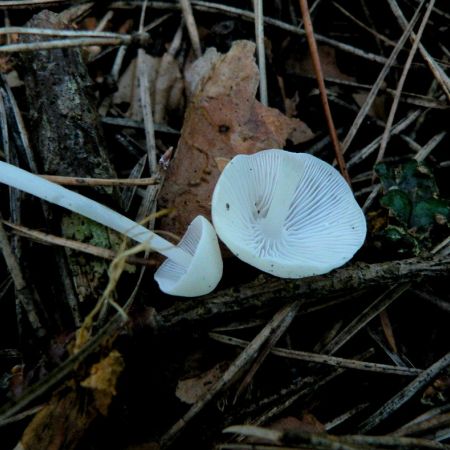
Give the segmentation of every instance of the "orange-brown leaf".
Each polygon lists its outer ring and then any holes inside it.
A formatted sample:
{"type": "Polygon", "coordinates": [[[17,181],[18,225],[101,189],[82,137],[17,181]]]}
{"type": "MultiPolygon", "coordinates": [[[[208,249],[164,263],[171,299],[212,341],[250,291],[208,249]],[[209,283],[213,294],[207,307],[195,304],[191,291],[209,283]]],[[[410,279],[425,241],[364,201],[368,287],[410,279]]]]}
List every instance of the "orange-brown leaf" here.
{"type": "Polygon", "coordinates": [[[203,78],[195,83],[195,91],[186,112],[184,124],[175,157],[168,171],[165,183],[160,196],[161,206],[175,208],[175,214],[163,220],[162,227],[182,236],[192,219],[200,213],[209,219],[211,195],[220,172],[216,162],[217,158],[230,159],[237,154],[250,154],[266,148],[283,147],[290,136],[299,131],[304,141],[312,136],[307,126],[297,119],[288,118],[276,109],[265,107],[255,99],[259,80],[258,69],[254,60],[255,44],[249,41],[236,41],[228,53],[214,58],[214,62],[208,72],[203,74],[203,78]]]}

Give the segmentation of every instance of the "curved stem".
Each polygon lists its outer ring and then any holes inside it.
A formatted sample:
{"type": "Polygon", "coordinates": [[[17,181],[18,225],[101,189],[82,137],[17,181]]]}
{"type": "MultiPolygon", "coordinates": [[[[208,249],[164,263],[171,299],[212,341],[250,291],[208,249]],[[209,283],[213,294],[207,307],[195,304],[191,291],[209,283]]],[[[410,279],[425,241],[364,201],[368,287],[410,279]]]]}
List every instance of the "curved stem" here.
{"type": "Polygon", "coordinates": [[[154,250],[172,260],[176,263],[186,267],[191,263],[192,256],[182,249],[176,246],[139,224],[111,209],[95,201],[61,186],[10,164],[0,161],[0,182],[8,185],[70,210],[117,231],[139,242],[146,242],[154,250]]]}

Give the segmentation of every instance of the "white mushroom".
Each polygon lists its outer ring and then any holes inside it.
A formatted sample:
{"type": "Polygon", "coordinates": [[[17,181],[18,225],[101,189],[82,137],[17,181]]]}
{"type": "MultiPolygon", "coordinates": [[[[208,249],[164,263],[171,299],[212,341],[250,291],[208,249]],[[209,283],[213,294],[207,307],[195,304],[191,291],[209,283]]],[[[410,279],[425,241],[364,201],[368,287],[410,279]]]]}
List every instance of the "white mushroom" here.
{"type": "Polygon", "coordinates": [[[346,263],[364,243],[366,232],[366,223],[364,215],[344,178],[329,164],[309,154],[299,154],[277,149],[269,149],[250,155],[239,155],[233,158],[224,169],[216,185],[212,199],[212,219],[219,237],[238,258],[268,273],[285,278],[299,278],[325,273],[346,263]]]}
{"type": "Polygon", "coordinates": [[[0,162],[0,182],[31,194],[75,212],[124,234],[136,241],[148,243],[150,247],[168,258],[158,269],[154,276],[162,291],[168,294],[189,297],[204,295],[212,291],[221,279],[222,273],[222,260],[216,234],[210,222],[201,216],[197,216],[188,228],[180,243],[176,246],[139,224],[103,205],[86,197],[17,167],[4,162],[0,162]]]}

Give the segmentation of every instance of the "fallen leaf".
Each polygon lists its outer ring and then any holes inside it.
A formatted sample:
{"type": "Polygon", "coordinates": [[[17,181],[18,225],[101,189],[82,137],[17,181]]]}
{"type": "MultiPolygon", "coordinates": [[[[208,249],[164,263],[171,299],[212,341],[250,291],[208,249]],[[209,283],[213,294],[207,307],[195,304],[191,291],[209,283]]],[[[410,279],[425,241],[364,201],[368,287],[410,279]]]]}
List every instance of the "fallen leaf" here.
{"type": "MultiPolygon", "coordinates": [[[[325,78],[332,78],[344,81],[354,81],[354,78],[342,72],[337,65],[336,52],[334,48],[326,45],[320,45],[318,48],[322,71],[325,78]]],[[[290,72],[303,76],[307,75],[315,78],[315,73],[309,52],[306,52],[304,58],[299,60],[296,55],[287,61],[287,66],[290,72]]]]}
{"type": "Polygon", "coordinates": [[[277,420],[270,425],[270,428],[275,430],[282,431],[288,431],[294,429],[314,433],[320,433],[325,432],[325,428],[323,424],[312,414],[307,412],[303,412],[300,418],[295,417],[291,416],[281,418],[277,420]]]}
{"type": "Polygon", "coordinates": [[[16,449],[33,450],[51,449],[52,450],[75,450],[97,415],[96,409],[91,407],[89,399],[81,392],[73,388],[73,383],[69,383],[64,389],[53,395],[48,404],[44,405],[31,420],[24,431],[16,449]]]}
{"type": "MultiPolygon", "coordinates": [[[[369,107],[368,115],[375,118],[385,121],[387,120],[387,109],[386,105],[387,101],[387,98],[385,94],[379,94],[374,100],[370,108],[369,107]]],[[[362,107],[366,103],[369,92],[356,92],[352,94],[354,100],[358,107],[362,107]]]]}
{"type": "MultiPolygon", "coordinates": [[[[183,104],[183,100],[184,85],[177,61],[171,54],[166,53],[161,57],[156,57],[146,54],[142,57],[142,62],[145,66],[145,71],[148,75],[154,122],[159,124],[163,124],[167,122],[167,116],[170,112],[179,110],[183,104]]],[[[142,121],[142,108],[140,103],[139,88],[137,78],[137,58],[134,58],[119,79],[117,86],[117,90],[113,97],[114,104],[123,107],[125,104],[126,110],[126,115],[130,118],[138,121],[142,121]]]]}
{"type": "Polygon", "coordinates": [[[208,48],[202,57],[197,59],[193,63],[186,67],[184,74],[185,80],[186,94],[189,99],[197,92],[200,86],[200,82],[210,73],[217,61],[221,55],[217,51],[215,48],[208,48]]]}
{"type": "Polygon", "coordinates": [[[183,127],[175,156],[169,168],[160,197],[160,206],[174,208],[177,212],[163,219],[162,224],[163,229],[182,235],[191,221],[199,214],[209,218],[211,195],[220,172],[216,162],[216,157],[230,159],[237,154],[251,154],[263,149],[284,147],[286,140],[292,136],[305,140],[310,139],[313,134],[301,120],[288,118],[276,109],[265,107],[255,99],[259,81],[259,74],[254,58],[255,44],[249,41],[236,41],[228,53],[215,57],[215,51],[206,52],[207,63],[193,63],[200,67],[190,81],[190,89],[195,91],[186,112],[183,127]]]}
{"type": "Polygon", "coordinates": [[[106,415],[113,396],[116,394],[116,386],[117,380],[124,367],[124,363],[122,357],[118,351],[113,350],[109,355],[98,363],[92,366],[89,377],[81,382],[81,386],[92,390],[94,394],[95,402],[97,409],[104,415],[106,415]]]}
{"type": "Polygon", "coordinates": [[[201,398],[202,398],[214,383],[220,379],[225,370],[224,363],[219,363],[211,369],[198,375],[198,376],[178,381],[176,392],[176,396],[183,402],[189,404],[194,404],[201,398]]]}

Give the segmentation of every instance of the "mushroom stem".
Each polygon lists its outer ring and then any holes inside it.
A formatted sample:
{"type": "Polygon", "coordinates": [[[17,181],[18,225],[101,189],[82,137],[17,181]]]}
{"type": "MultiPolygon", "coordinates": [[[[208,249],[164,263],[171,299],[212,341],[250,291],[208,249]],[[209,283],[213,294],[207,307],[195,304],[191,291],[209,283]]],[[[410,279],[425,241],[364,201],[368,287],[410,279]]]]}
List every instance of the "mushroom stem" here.
{"type": "Polygon", "coordinates": [[[272,197],[268,211],[266,216],[263,220],[264,228],[271,234],[281,231],[288,214],[291,202],[293,198],[299,182],[299,175],[298,168],[287,158],[279,158],[278,176],[272,192],[272,197]]]}
{"type": "Polygon", "coordinates": [[[192,256],[184,250],[176,246],[139,224],[111,209],[95,201],[36,175],[10,164],[0,161],[0,182],[33,195],[82,215],[90,219],[115,230],[141,243],[148,243],[152,249],[184,267],[188,267],[192,260],[192,256]]]}

